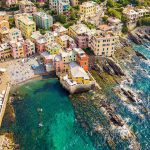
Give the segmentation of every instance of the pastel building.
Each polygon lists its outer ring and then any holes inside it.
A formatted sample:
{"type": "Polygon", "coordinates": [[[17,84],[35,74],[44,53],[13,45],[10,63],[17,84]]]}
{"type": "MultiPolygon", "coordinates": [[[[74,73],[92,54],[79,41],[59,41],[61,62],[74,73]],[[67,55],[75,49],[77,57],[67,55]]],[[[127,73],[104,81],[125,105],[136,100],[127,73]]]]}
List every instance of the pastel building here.
{"type": "Polygon", "coordinates": [[[27,0],[23,0],[19,2],[19,9],[21,13],[33,13],[37,11],[37,10],[35,6],[31,1],[27,0]]]}
{"type": "Polygon", "coordinates": [[[15,20],[15,24],[18,29],[19,27],[18,22],[18,18],[23,17],[25,17],[26,19],[26,17],[33,21],[33,16],[31,14],[27,13],[22,13],[20,14],[15,14],[14,16],[15,20]]]}
{"type": "Polygon", "coordinates": [[[49,0],[49,4],[50,8],[51,9],[55,10],[58,14],[67,13],[70,7],[70,1],[68,0],[49,0]]]}
{"type": "Polygon", "coordinates": [[[26,39],[28,40],[25,40],[23,47],[24,45],[24,56],[27,57],[32,55],[35,54],[35,45],[30,39],[26,39]]]}
{"type": "Polygon", "coordinates": [[[9,22],[5,20],[1,20],[3,21],[0,21],[0,41],[2,41],[2,39],[6,38],[9,32],[9,27],[10,29],[9,24],[9,22]]]}
{"type": "Polygon", "coordinates": [[[64,27],[63,26],[63,25],[57,22],[58,23],[53,24],[52,29],[55,35],[55,37],[61,36],[67,34],[68,30],[64,27]]]}
{"type": "Polygon", "coordinates": [[[44,52],[46,49],[47,41],[45,37],[44,36],[40,36],[36,41],[35,43],[37,52],[40,53],[44,52]]]}
{"type": "Polygon", "coordinates": [[[46,51],[50,53],[50,55],[59,54],[62,49],[60,45],[54,42],[55,43],[47,44],[46,47],[46,51]]]}
{"type": "Polygon", "coordinates": [[[89,41],[92,33],[93,35],[95,32],[94,30],[94,32],[88,28],[85,24],[79,23],[78,23],[74,25],[69,27],[68,32],[69,36],[71,36],[74,40],[75,38],[75,41],[77,45],[77,47],[81,48],[84,49],[82,48],[87,48],[88,46],[89,41]]]}
{"type": "Polygon", "coordinates": [[[21,31],[23,36],[27,39],[29,38],[29,40],[32,34],[32,32],[35,32],[36,30],[36,23],[27,17],[21,16],[23,17],[20,17],[16,20],[18,20],[18,24],[19,28],[21,31]]]}
{"type": "Polygon", "coordinates": [[[56,72],[57,75],[60,76],[60,74],[68,72],[69,67],[69,63],[73,61],[76,61],[76,53],[73,51],[62,51],[58,56],[57,54],[55,58],[54,59],[54,64],[56,72]]]}
{"type": "Polygon", "coordinates": [[[77,83],[78,84],[89,84],[90,82],[90,78],[86,71],[75,62],[70,62],[69,65],[68,78],[73,81],[77,83]]]}
{"type": "Polygon", "coordinates": [[[73,48],[77,47],[76,42],[75,44],[74,38],[73,40],[70,36],[66,35],[61,35],[63,36],[58,36],[57,41],[56,39],[57,43],[58,43],[64,48],[73,48]]]}
{"type": "Polygon", "coordinates": [[[47,45],[48,44],[54,43],[55,40],[54,33],[50,31],[48,31],[48,33],[47,31],[45,35],[44,35],[47,41],[47,45]]]}
{"type": "Polygon", "coordinates": [[[86,1],[88,2],[84,2],[80,5],[80,9],[79,12],[82,16],[83,17],[87,17],[94,16],[97,12],[97,3],[93,1],[86,1]]]}
{"type": "Polygon", "coordinates": [[[8,21],[9,19],[9,18],[8,14],[4,11],[0,11],[0,21],[4,21],[2,20],[8,21]]]}
{"type": "Polygon", "coordinates": [[[11,57],[12,53],[11,55],[11,50],[9,44],[10,43],[4,43],[0,44],[0,60],[5,59],[11,57]]]}
{"type": "Polygon", "coordinates": [[[74,48],[73,50],[75,51],[76,55],[76,61],[80,66],[81,67],[86,71],[88,71],[89,59],[88,55],[81,49],[79,48],[74,48]]]}
{"type": "Polygon", "coordinates": [[[128,18],[130,22],[134,22],[137,21],[138,18],[142,17],[150,12],[148,10],[144,8],[142,9],[138,9],[130,5],[127,6],[127,7],[123,9],[123,13],[126,17],[127,15],[127,19],[128,18]]]}
{"type": "Polygon", "coordinates": [[[50,29],[50,28],[53,24],[53,17],[49,15],[45,14],[47,13],[41,12],[36,12],[38,13],[34,13],[34,15],[37,27],[44,29],[50,29]]]}
{"type": "Polygon", "coordinates": [[[11,28],[9,31],[7,38],[9,41],[23,41],[23,38],[20,30],[16,28],[11,28]]]}
{"type": "Polygon", "coordinates": [[[118,40],[118,36],[114,36],[112,32],[104,33],[100,32],[102,31],[97,31],[97,32],[92,38],[91,44],[91,48],[93,51],[95,55],[106,56],[112,56],[114,53],[117,40],[118,40]]]}
{"type": "Polygon", "coordinates": [[[11,7],[13,5],[14,5],[18,4],[18,0],[5,0],[5,2],[6,6],[11,7]]]}
{"type": "Polygon", "coordinates": [[[32,42],[36,43],[36,41],[43,35],[38,31],[34,31],[36,32],[32,32],[31,39],[32,42]]]}
{"type": "Polygon", "coordinates": [[[9,43],[13,58],[16,59],[17,58],[21,58],[25,57],[24,51],[24,47],[22,42],[20,42],[10,41],[9,43]]]}
{"type": "Polygon", "coordinates": [[[77,6],[79,4],[79,0],[70,0],[72,6],[77,6]]]}

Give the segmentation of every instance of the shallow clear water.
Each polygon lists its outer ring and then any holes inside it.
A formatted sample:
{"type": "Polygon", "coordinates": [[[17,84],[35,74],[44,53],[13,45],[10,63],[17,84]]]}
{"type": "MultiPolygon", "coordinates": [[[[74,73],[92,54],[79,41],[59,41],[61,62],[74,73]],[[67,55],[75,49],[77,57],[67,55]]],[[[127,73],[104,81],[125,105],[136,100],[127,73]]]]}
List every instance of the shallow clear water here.
{"type": "Polygon", "coordinates": [[[80,150],[94,150],[95,148],[93,147],[89,137],[87,136],[85,132],[79,125],[76,121],[74,113],[73,108],[66,92],[62,88],[57,80],[53,79],[46,79],[48,80],[34,81],[30,82],[22,86],[18,89],[20,94],[23,95],[23,100],[19,101],[15,101],[14,105],[16,116],[16,123],[7,128],[11,128],[10,130],[14,131],[15,135],[16,142],[20,144],[22,150],[80,150]],[[39,128],[39,123],[44,126],[40,127],[39,128]],[[39,107],[42,111],[37,110],[39,107]]]}

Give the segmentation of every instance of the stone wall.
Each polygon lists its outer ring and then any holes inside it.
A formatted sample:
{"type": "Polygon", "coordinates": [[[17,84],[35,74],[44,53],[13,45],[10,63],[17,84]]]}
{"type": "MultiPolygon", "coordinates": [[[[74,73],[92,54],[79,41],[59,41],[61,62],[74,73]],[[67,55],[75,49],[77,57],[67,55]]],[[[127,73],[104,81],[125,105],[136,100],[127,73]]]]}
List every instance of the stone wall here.
{"type": "Polygon", "coordinates": [[[71,94],[83,92],[90,90],[94,87],[95,87],[95,81],[92,81],[88,84],[79,84],[71,86],[64,80],[62,79],[60,79],[60,82],[63,88],[64,88],[71,94]]]}

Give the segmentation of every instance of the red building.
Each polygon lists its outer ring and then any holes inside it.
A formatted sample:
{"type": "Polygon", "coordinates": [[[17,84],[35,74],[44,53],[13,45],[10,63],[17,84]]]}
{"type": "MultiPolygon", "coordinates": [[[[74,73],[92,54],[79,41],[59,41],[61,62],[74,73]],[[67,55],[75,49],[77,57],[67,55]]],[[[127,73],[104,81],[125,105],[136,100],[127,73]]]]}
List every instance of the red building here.
{"type": "Polygon", "coordinates": [[[87,54],[82,50],[82,49],[78,48],[73,49],[77,52],[77,55],[76,60],[79,65],[86,71],[88,71],[89,67],[88,68],[89,64],[89,58],[87,54]]]}

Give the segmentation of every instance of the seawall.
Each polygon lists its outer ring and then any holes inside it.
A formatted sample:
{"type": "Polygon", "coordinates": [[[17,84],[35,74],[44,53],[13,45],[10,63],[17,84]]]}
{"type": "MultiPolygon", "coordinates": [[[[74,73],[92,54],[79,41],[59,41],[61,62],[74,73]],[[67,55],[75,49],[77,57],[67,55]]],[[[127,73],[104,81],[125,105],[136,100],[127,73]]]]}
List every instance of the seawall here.
{"type": "Polygon", "coordinates": [[[4,116],[7,103],[9,95],[10,89],[10,84],[8,83],[6,88],[6,92],[5,93],[2,107],[0,113],[0,126],[1,128],[2,121],[4,116]]]}
{"type": "Polygon", "coordinates": [[[74,85],[72,86],[67,83],[67,82],[62,79],[60,79],[60,82],[63,88],[65,89],[71,94],[83,92],[90,90],[94,87],[95,87],[95,81],[92,81],[88,84],[80,84],[74,85]]]}

